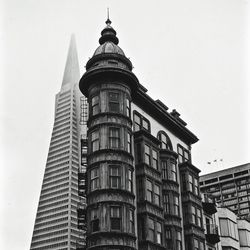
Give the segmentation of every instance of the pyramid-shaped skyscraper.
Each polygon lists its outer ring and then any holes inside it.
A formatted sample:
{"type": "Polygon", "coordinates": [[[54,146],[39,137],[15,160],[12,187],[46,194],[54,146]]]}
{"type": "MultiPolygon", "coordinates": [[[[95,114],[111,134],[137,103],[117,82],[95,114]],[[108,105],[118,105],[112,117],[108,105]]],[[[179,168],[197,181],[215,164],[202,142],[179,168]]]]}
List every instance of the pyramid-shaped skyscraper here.
{"type": "Polygon", "coordinates": [[[84,142],[86,138],[87,104],[85,97],[80,93],[78,85],[80,76],[75,39],[72,35],[61,88],[60,92],[56,95],[54,124],[50,144],[45,171],[42,185],[30,250],[36,250],[59,249],[75,249],[77,244],[84,242],[84,228],[78,225],[77,215],[78,207],[85,204],[86,200],[83,191],[79,197],[78,188],[78,173],[84,173],[86,169],[84,149],[85,150],[84,142]]]}

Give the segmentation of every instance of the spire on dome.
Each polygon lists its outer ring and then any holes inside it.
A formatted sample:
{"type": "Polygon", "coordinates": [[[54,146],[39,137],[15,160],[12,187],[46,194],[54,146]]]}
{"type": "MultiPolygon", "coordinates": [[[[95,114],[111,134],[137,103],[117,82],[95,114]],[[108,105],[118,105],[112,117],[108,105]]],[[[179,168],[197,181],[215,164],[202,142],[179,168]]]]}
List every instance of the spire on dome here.
{"type": "Polygon", "coordinates": [[[79,82],[80,76],[80,71],[79,67],[77,51],[76,47],[76,43],[74,34],[72,34],[68,51],[67,59],[65,67],[63,79],[62,83],[62,87],[67,84],[69,83],[72,84],[79,82]]]}
{"type": "Polygon", "coordinates": [[[107,19],[105,23],[108,25],[110,25],[112,23],[110,19],[109,18],[109,8],[107,8],[107,19]]]}
{"type": "Polygon", "coordinates": [[[108,25],[102,30],[100,39],[99,40],[100,45],[104,44],[106,42],[112,42],[117,45],[119,43],[119,39],[116,36],[116,31],[112,28],[110,24],[112,23],[109,17],[109,9],[108,7],[107,14],[107,19],[105,23],[108,25]]]}

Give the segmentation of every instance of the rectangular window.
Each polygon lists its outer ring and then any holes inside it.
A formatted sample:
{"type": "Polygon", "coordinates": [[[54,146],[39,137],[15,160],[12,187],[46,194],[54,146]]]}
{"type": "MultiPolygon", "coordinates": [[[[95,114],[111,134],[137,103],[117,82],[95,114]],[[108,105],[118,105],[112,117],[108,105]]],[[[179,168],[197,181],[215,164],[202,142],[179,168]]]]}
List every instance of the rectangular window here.
{"type": "Polygon", "coordinates": [[[154,203],[159,206],[160,206],[160,186],[156,184],[154,186],[154,203]]]}
{"type": "Polygon", "coordinates": [[[169,194],[165,194],[164,193],[163,198],[164,211],[168,214],[170,213],[170,207],[169,194]]]}
{"type": "Polygon", "coordinates": [[[130,233],[134,233],[134,212],[131,208],[129,211],[129,224],[130,226],[129,227],[130,233]]]}
{"type": "Polygon", "coordinates": [[[147,193],[147,200],[150,202],[154,201],[153,200],[153,186],[151,181],[147,180],[146,179],[147,193]]]}
{"type": "Polygon", "coordinates": [[[140,121],[141,123],[141,121],[140,117],[136,114],[134,114],[134,131],[139,131],[141,126],[140,121]]]}
{"type": "Polygon", "coordinates": [[[166,228],[165,231],[166,243],[167,249],[173,249],[173,244],[171,230],[170,228],[166,228]]]}
{"type": "Polygon", "coordinates": [[[109,144],[110,148],[119,148],[120,146],[120,134],[119,136],[120,129],[118,128],[113,127],[109,128],[109,144]]]}
{"type": "Polygon", "coordinates": [[[147,145],[146,144],[144,148],[145,152],[144,156],[145,160],[145,163],[149,165],[150,165],[150,147],[147,145]]]}
{"type": "Polygon", "coordinates": [[[127,133],[127,152],[130,153],[131,153],[131,134],[129,133],[127,133]]]}
{"type": "Polygon", "coordinates": [[[192,218],[191,216],[192,220],[192,223],[195,224],[196,224],[196,210],[194,206],[191,206],[191,214],[192,218]]]}
{"type": "Polygon", "coordinates": [[[121,208],[118,206],[111,206],[110,209],[110,216],[111,230],[119,230],[117,231],[121,230],[121,208]]]}
{"type": "Polygon", "coordinates": [[[189,174],[188,178],[189,184],[189,191],[192,192],[193,192],[194,188],[193,190],[193,179],[192,175],[189,174]]]}
{"type": "Polygon", "coordinates": [[[98,213],[98,209],[92,209],[91,212],[91,231],[94,232],[99,231],[99,221],[98,217],[99,219],[98,213]]]}
{"type": "Polygon", "coordinates": [[[194,239],[194,250],[199,250],[199,243],[197,239],[194,239]]]}
{"type": "Polygon", "coordinates": [[[202,227],[202,220],[201,211],[198,207],[197,209],[197,226],[202,227]]]}
{"type": "Polygon", "coordinates": [[[168,149],[167,140],[167,138],[165,134],[161,133],[160,136],[161,145],[161,149],[168,149]]]}
{"type": "Polygon", "coordinates": [[[152,167],[156,169],[158,169],[158,157],[157,150],[156,152],[153,148],[152,150],[152,167]]]}
{"type": "Polygon", "coordinates": [[[91,101],[92,109],[92,115],[95,115],[99,113],[99,96],[97,95],[93,97],[91,101]]]}
{"type": "Polygon", "coordinates": [[[170,160],[169,161],[170,170],[171,176],[171,180],[172,180],[176,182],[177,180],[177,175],[176,164],[170,160]]]}
{"type": "Polygon", "coordinates": [[[130,169],[128,169],[128,191],[132,192],[133,185],[132,170],[130,169]]]}
{"type": "Polygon", "coordinates": [[[148,131],[150,130],[150,127],[148,126],[150,126],[148,121],[143,118],[142,121],[142,128],[148,131]]]}
{"type": "Polygon", "coordinates": [[[158,244],[161,244],[162,242],[162,227],[161,223],[157,222],[156,223],[156,239],[158,244]]]}
{"type": "Polygon", "coordinates": [[[92,152],[97,151],[95,150],[99,150],[99,131],[97,130],[95,131],[93,131],[91,135],[91,146],[92,152]]]}
{"type": "Polygon", "coordinates": [[[198,179],[194,177],[194,193],[197,195],[199,195],[199,188],[198,183],[198,179]]]}
{"type": "Polygon", "coordinates": [[[176,231],[176,250],[182,250],[182,241],[181,232],[180,231],[176,231]]]}
{"type": "Polygon", "coordinates": [[[162,161],[161,164],[162,170],[161,168],[162,172],[162,175],[163,179],[168,179],[167,164],[167,162],[166,161],[162,161]]]}
{"type": "Polygon", "coordinates": [[[179,216],[179,197],[175,195],[174,196],[174,215],[179,216]]]}
{"type": "Polygon", "coordinates": [[[154,223],[153,219],[149,218],[148,219],[148,239],[153,242],[154,242],[154,229],[155,231],[154,223]]]}
{"type": "Polygon", "coordinates": [[[91,187],[91,191],[92,191],[99,188],[99,168],[95,168],[91,170],[91,182],[90,180],[91,184],[90,182],[91,187]]]}
{"type": "Polygon", "coordinates": [[[126,100],[126,114],[129,118],[131,115],[131,104],[129,99],[127,97],[126,100]]]}
{"type": "Polygon", "coordinates": [[[220,218],[219,220],[220,228],[221,236],[230,236],[230,232],[229,229],[230,231],[228,224],[228,220],[226,219],[220,218]]]}
{"type": "Polygon", "coordinates": [[[109,93],[109,111],[111,112],[115,112],[119,113],[120,112],[119,105],[119,94],[117,93],[109,93]]]}
{"type": "Polygon", "coordinates": [[[113,188],[120,188],[121,186],[121,179],[120,166],[118,166],[112,165],[114,166],[110,166],[110,187],[113,188]]]}

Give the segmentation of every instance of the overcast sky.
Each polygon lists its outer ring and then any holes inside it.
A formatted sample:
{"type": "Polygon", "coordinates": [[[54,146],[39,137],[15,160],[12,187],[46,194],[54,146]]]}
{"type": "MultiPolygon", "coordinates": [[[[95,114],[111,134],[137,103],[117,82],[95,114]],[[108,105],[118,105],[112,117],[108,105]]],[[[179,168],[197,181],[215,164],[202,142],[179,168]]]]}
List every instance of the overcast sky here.
{"type": "Polygon", "coordinates": [[[193,147],[192,152],[193,164],[205,173],[250,162],[249,147],[249,94],[250,90],[247,86],[247,60],[249,53],[247,46],[249,42],[247,31],[249,20],[247,16],[248,4],[247,0],[163,0],[147,1],[55,0],[2,0],[0,8],[1,35],[0,58],[1,68],[0,125],[1,187],[0,249],[22,250],[29,249],[53,124],[55,95],[60,89],[71,33],[75,33],[76,37],[81,73],[85,71],[84,65],[97,47],[101,31],[105,25],[107,7],[110,7],[110,18],[120,40],[119,44],[134,65],[134,72],[140,81],[148,90],[148,94],[153,98],[162,100],[171,110],[175,108],[181,114],[181,118],[188,123],[188,128],[201,139],[193,147]],[[206,162],[217,160],[222,160],[209,166],[206,162]]]}

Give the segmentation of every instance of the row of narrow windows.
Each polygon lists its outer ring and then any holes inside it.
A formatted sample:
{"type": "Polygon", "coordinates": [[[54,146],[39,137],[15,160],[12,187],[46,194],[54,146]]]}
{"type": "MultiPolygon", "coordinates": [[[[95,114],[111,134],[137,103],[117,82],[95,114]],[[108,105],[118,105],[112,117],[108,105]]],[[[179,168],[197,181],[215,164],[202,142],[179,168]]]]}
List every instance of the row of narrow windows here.
{"type": "Polygon", "coordinates": [[[58,190],[58,192],[60,188],[68,187],[69,185],[69,183],[67,182],[62,184],[61,184],[53,186],[53,187],[46,188],[42,188],[41,194],[45,194],[49,193],[48,194],[52,191],[54,190],[58,190]]]}
{"type": "Polygon", "coordinates": [[[68,126],[64,128],[59,130],[53,130],[52,135],[52,136],[57,135],[63,132],[70,130],[70,126],[68,126]]]}
{"type": "Polygon", "coordinates": [[[61,172],[61,171],[56,175],[49,177],[45,177],[43,181],[43,183],[46,183],[51,181],[52,180],[56,180],[61,177],[63,176],[67,176],[69,173],[69,169],[65,169],[67,170],[65,172],[61,172]]]}
{"type": "Polygon", "coordinates": [[[42,216],[50,214],[52,215],[57,212],[61,210],[63,210],[68,209],[68,205],[63,205],[65,206],[61,206],[57,208],[53,208],[43,211],[38,211],[37,214],[37,218],[44,217],[42,216]]]}
{"type": "Polygon", "coordinates": [[[48,177],[55,175],[56,175],[69,169],[69,166],[62,165],[65,166],[61,168],[57,168],[56,170],[51,171],[47,171],[47,168],[45,174],[45,175],[43,176],[48,177]]]}
{"type": "Polygon", "coordinates": [[[35,228],[41,228],[48,225],[57,224],[60,222],[65,221],[69,219],[68,216],[67,217],[63,217],[55,219],[45,222],[39,223],[35,225],[35,228]]]}
{"type": "Polygon", "coordinates": [[[65,156],[67,157],[61,157],[63,158],[56,159],[52,161],[52,160],[48,162],[47,160],[47,165],[51,165],[49,166],[56,164],[57,164],[69,159],[69,156],[65,156]]]}
{"type": "Polygon", "coordinates": [[[43,183],[42,188],[50,186],[54,186],[54,185],[59,183],[68,181],[69,179],[69,177],[64,177],[66,178],[62,178],[56,181],[45,183],[43,183]]]}
{"type": "MultiPolygon", "coordinates": [[[[48,243],[58,241],[62,241],[68,238],[68,235],[64,235],[66,236],[62,236],[48,239],[36,242],[31,244],[31,247],[33,247],[48,243]]],[[[54,245],[51,245],[47,248],[51,248],[49,247],[54,245]]],[[[64,245],[67,245],[67,242],[65,242],[66,244],[64,245]]]]}
{"type": "Polygon", "coordinates": [[[39,206],[38,210],[41,211],[43,211],[47,209],[48,208],[52,208],[63,205],[64,204],[69,202],[69,200],[67,199],[65,200],[63,200],[49,204],[50,205],[45,205],[39,206]]]}
{"type": "Polygon", "coordinates": [[[56,235],[60,235],[69,233],[68,232],[68,229],[63,229],[65,230],[59,230],[54,232],[46,233],[41,235],[35,236],[32,237],[32,242],[33,242],[37,241],[41,239],[50,238],[56,235]]]}
{"type": "Polygon", "coordinates": [[[70,125],[70,121],[68,121],[62,124],[54,124],[53,131],[54,132],[55,130],[55,132],[59,130],[63,129],[70,125]]]}
{"type": "Polygon", "coordinates": [[[55,192],[51,192],[46,194],[41,194],[40,199],[46,199],[48,197],[52,197],[58,195],[58,194],[67,193],[69,192],[69,188],[68,187],[63,189],[62,189],[54,191],[55,192]]]}
{"type": "Polygon", "coordinates": [[[60,200],[65,198],[69,196],[69,193],[65,193],[67,194],[64,194],[54,197],[44,200],[40,200],[39,204],[40,206],[46,204],[46,203],[50,203],[52,201],[60,200]]]}
{"type": "Polygon", "coordinates": [[[42,217],[36,219],[36,223],[39,222],[45,221],[53,218],[60,217],[65,216],[63,215],[68,215],[68,211],[64,211],[62,212],[56,213],[42,217]]]}
{"type": "Polygon", "coordinates": [[[68,227],[68,223],[63,223],[61,224],[52,226],[46,227],[42,229],[34,229],[34,233],[39,234],[37,233],[47,232],[51,232],[57,230],[55,231],[62,229],[60,228],[64,228],[68,227]]]}

